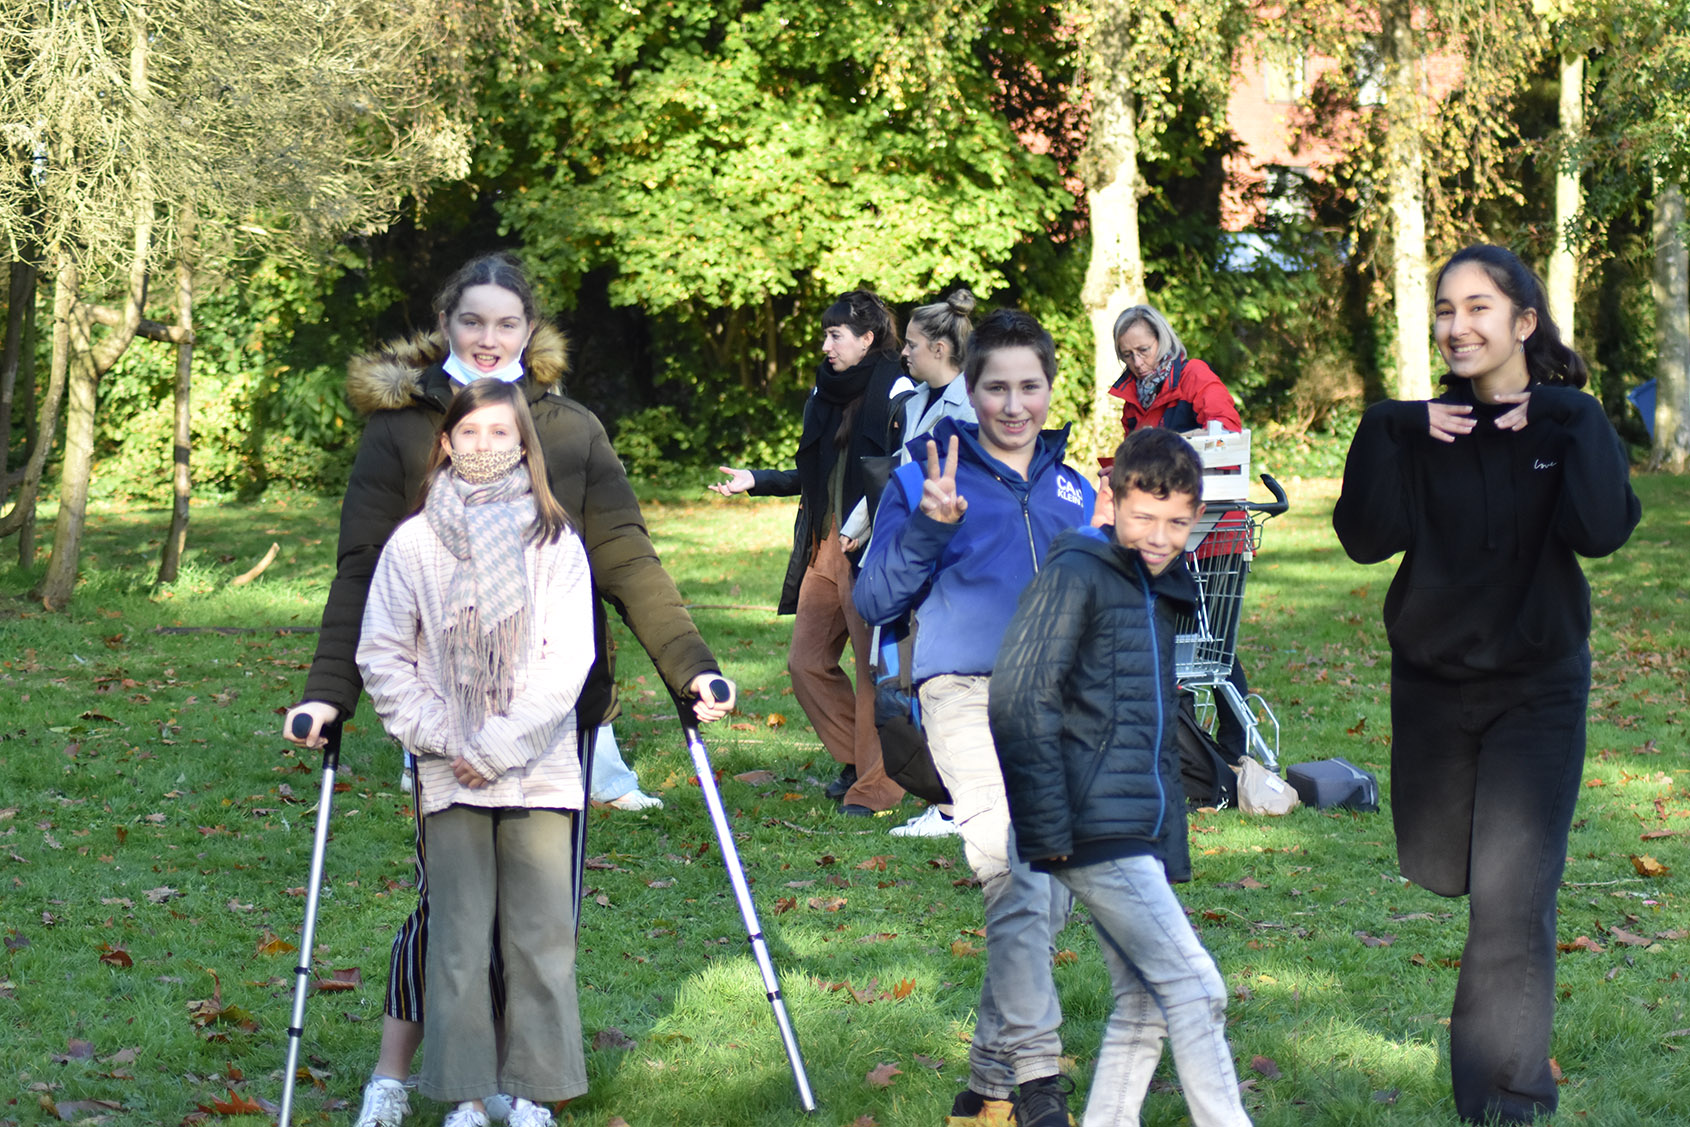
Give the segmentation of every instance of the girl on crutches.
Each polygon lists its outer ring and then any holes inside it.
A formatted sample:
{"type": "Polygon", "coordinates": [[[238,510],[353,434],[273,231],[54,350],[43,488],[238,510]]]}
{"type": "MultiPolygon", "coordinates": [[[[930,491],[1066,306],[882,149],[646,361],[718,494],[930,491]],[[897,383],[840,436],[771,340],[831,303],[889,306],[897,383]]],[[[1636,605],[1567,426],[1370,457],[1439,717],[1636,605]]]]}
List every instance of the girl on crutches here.
{"type": "Polygon", "coordinates": [[[553,1120],[542,1104],[580,1096],[587,1087],[576,995],[571,823],[585,804],[574,709],[594,657],[592,593],[586,553],[571,521],[548,488],[544,458],[524,396],[510,383],[481,378],[457,394],[446,414],[417,509],[389,538],[371,582],[356,660],[386,731],[418,756],[417,799],[428,837],[431,912],[422,1094],[456,1104],[445,1127],[487,1127],[486,1100],[501,1092],[514,1096],[509,1122],[519,1127],[547,1127],[553,1120]],[[497,1040],[487,968],[496,934],[505,963],[503,1042],[497,1040]]]}

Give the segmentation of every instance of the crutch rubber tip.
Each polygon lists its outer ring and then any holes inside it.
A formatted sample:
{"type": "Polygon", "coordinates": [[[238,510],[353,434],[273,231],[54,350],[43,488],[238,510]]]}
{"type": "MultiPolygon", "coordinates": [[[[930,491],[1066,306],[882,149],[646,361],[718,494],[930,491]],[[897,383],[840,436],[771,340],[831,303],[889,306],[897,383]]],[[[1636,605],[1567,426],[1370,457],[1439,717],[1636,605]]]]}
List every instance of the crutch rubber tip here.
{"type": "Polygon", "coordinates": [[[290,731],[294,737],[302,739],[309,737],[312,726],[312,717],[301,711],[292,718],[290,731]]]}

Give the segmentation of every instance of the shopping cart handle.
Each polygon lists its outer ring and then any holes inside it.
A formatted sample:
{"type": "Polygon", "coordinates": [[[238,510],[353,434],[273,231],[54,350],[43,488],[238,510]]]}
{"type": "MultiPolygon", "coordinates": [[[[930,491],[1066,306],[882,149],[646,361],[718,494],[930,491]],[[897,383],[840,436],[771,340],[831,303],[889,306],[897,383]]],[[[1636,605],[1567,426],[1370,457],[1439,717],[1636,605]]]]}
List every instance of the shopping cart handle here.
{"type": "Polygon", "coordinates": [[[1263,514],[1270,517],[1285,513],[1290,506],[1286,492],[1272,476],[1263,472],[1259,479],[1275,498],[1273,502],[1265,503],[1245,501],[1242,506],[1246,510],[1263,514]]]}

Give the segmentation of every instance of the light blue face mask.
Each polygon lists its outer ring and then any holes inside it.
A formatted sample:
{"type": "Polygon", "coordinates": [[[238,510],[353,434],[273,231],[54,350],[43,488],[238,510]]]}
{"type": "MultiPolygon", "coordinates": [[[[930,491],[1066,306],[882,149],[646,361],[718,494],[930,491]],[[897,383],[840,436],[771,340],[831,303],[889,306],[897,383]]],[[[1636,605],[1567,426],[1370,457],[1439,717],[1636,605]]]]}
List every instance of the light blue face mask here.
{"type": "Polygon", "coordinates": [[[466,386],[478,379],[493,379],[508,383],[514,383],[524,375],[524,368],[520,358],[514,359],[506,365],[491,372],[483,372],[462,361],[455,352],[450,352],[443,366],[449,377],[455,381],[466,386]]]}

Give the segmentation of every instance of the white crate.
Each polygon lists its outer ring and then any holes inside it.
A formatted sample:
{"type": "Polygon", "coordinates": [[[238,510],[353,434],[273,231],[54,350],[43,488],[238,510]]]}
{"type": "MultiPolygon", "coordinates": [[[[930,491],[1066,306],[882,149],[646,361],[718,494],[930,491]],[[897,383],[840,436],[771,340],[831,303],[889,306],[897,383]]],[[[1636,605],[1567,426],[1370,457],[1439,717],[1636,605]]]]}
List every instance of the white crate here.
{"type": "Polygon", "coordinates": [[[1247,499],[1250,480],[1250,431],[1232,432],[1225,430],[1218,421],[1211,420],[1206,430],[1188,432],[1185,436],[1197,450],[1203,466],[1203,498],[1204,502],[1225,501],[1242,501],[1247,499]]]}

